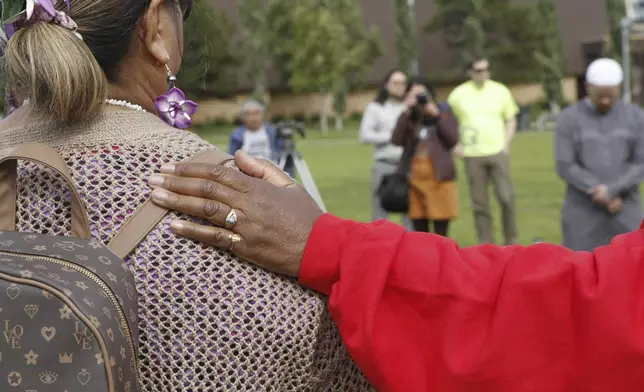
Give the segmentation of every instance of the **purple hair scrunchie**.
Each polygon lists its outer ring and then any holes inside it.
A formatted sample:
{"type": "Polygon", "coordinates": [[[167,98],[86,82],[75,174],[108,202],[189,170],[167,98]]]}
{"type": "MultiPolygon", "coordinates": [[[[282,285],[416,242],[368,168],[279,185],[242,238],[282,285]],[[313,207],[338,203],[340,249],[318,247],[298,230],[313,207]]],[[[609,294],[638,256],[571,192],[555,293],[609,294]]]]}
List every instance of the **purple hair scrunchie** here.
{"type": "MultiPolygon", "coordinates": [[[[62,11],[57,11],[54,6],[53,0],[26,0],[27,5],[25,10],[9,20],[4,25],[4,30],[8,39],[20,29],[34,24],[38,22],[52,23],[72,31],[78,38],[82,40],[82,36],[78,32],[78,26],[71,18],[62,11]]],[[[68,10],[70,7],[70,0],[65,0],[68,10]]]]}

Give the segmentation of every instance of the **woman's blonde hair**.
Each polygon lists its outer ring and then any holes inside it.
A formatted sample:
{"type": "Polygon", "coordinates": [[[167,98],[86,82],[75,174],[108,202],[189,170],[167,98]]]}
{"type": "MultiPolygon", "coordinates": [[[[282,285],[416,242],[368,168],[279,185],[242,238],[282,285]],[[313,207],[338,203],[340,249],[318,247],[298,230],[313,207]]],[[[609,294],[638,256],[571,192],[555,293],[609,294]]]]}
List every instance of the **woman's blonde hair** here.
{"type": "Polygon", "coordinates": [[[19,30],[9,41],[6,52],[7,75],[10,89],[19,92],[20,96],[28,97],[30,102],[29,109],[40,117],[69,123],[85,120],[93,117],[99,112],[108,94],[108,83],[104,73],[87,45],[70,31],[56,25],[45,23],[38,23],[28,28],[19,30]]]}
{"type": "MultiPolygon", "coordinates": [[[[57,25],[41,22],[22,28],[9,39],[5,52],[4,64],[9,90],[20,97],[29,99],[29,109],[32,114],[57,122],[71,123],[89,120],[99,114],[108,95],[108,82],[117,82],[119,68],[130,47],[133,35],[149,4],[149,0],[72,0],[69,15],[76,23],[82,39],[78,38],[72,31],[57,25]]],[[[58,0],[57,10],[65,9],[64,1],[58,0]]]]}

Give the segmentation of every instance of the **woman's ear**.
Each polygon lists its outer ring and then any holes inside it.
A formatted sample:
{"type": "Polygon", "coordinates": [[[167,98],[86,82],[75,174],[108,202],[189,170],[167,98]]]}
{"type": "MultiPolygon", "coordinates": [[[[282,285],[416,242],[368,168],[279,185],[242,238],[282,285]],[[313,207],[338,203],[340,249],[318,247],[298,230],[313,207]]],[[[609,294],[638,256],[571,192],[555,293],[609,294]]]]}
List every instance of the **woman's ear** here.
{"type": "Polygon", "coordinates": [[[144,46],[152,57],[160,64],[167,64],[170,58],[170,55],[163,38],[162,33],[165,27],[162,12],[162,5],[165,0],[150,0],[150,3],[146,12],[143,18],[143,22],[141,34],[141,38],[144,46]]]}

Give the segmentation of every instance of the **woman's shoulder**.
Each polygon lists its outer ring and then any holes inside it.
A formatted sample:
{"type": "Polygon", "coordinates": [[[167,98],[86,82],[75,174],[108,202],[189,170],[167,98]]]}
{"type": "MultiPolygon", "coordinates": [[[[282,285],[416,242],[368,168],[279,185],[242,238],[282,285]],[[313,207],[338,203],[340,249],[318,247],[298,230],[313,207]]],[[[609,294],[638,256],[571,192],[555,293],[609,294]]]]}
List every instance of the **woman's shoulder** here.
{"type": "Polygon", "coordinates": [[[442,102],[438,102],[437,106],[440,111],[442,112],[446,112],[451,113],[452,111],[452,109],[450,105],[447,101],[440,101],[442,102]]]}
{"type": "Polygon", "coordinates": [[[363,114],[363,118],[376,119],[376,120],[382,118],[384,107],[383,105],[378,102],[373,101],[373,102],[368,103],[365,109],[363,114]]]}
{"type": "Polygon", "coordinates": [[[366,107],[365,112],[378,112],[382,111],[384,107],[381,103],[374,101],[370,102],[369,102],[366,107]]]}
{"type": "Polygon", "coordinates": [[[86,123],[67,126],[58,124],[45,123],[22,116],[18,111],[0,122],[0,135],[7,136],[0,139],[0,147],[14,147],[21,144],[37,142],[42,143],[55,147],[81,149],[85,146],[99,146],[103,145],[120,146],[132,151],[137,150],[144,154],[148,152],[159,152],[174,158],[187,158],[213,146],[196,134],[192,132],[171,127],[153,114],[142,112],[105,112],[93,121],[86,123]]]}
{"type": "Polygon", "coordinates": [[[113,130],[118,129],[119,133],[124,129],[130,128],[135,130],[131,136],[125,138],[124,141],[131,143],[141,144],[143,148],[148,147],[153,150],[161,151],[165,151],[167,155],[171,155],[184,158],[192,156],[206,149],[216,147],[191,130],[178,129],[169,125],[153,114],[140,112],[130,116],[118,116],[114,119],[110,119],[104,124],[113,130]],[[132,124],[128,127],[127,125],[128,121],[132,124]]]}
{"type": "Polygon", "coordinates": [[[3,133],[8,130],[14,128],[23,127],[30,124],[27,115],[27,110],[24,108],[18,108],[10,114],[4,117],[0,121],[0,133],[3,133]]]}

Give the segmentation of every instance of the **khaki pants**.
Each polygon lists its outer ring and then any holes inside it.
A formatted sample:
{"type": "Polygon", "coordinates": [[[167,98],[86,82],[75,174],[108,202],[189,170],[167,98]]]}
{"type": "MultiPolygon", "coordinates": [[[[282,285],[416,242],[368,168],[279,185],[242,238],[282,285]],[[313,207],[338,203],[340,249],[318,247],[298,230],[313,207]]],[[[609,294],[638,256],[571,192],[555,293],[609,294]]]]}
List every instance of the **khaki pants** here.
{"type": "Polygon", "coordinates": [[[494,234],[489,206],[488,187],[488,181],[492,180],[497,198],[501,207],[503,228],[505,244],[507,245],[516,243],[518,239],[514,194],[510,171],[509,154],[501,153],[493,156],[465,158],[465,167],[468,180],[472,207],[476,228],[477,236],[479,243],[494,243],[494,234]]]}

